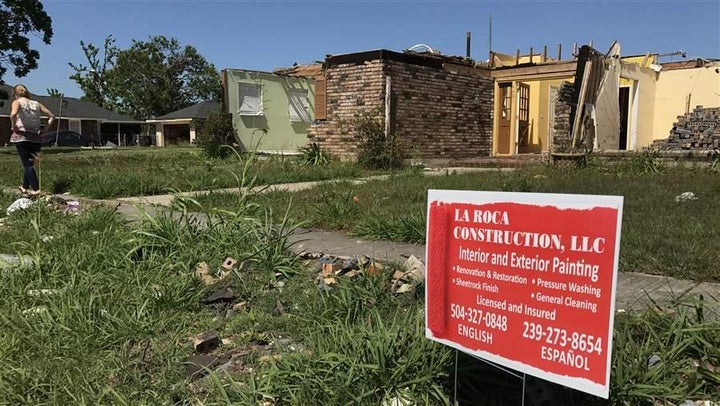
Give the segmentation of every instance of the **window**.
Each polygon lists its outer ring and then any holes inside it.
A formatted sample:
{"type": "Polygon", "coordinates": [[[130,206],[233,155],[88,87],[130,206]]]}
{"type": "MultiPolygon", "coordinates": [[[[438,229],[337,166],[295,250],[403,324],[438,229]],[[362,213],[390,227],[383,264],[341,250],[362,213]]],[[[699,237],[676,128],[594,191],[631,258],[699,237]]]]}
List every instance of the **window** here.
{"type": "Polygon", "coordinates": [[[290,89],[289,96],[289,100],[288,113],[291,122],[310,122],[311,120],[309,110],[308,91],[305,89],[290,89]]]}
{"type": "Polygon", "coordinates": [[[79,120],[68,120],[68,130],[78,132],[76,133],[81,133],[81,121],[79,120]]]}
{"type": "Polygon", "coordinates": [[[512,97],[511,90],[511,84],[501,84],[500,87],[502,105],[501,108],[501,118],[504,120],[510,120],[511,106],[512,97]]]}
{"type": "Polygon", "coordinates": [[[239,115],[263,115],[262,105],[261,90],[261,85],[248,83],[239,83],[239,115]]]}

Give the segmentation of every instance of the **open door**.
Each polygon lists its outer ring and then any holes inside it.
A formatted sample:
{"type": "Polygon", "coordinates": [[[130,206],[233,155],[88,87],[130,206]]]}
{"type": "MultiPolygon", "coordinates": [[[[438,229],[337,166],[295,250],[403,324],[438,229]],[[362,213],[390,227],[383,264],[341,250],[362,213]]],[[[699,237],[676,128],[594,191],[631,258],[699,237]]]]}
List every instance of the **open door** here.
{"type": "Polygon", "coordinates": [[[498,122],[498,132],[496,154],[510,154],[511,136],[510,129],[511,125],[512,97],[512,83],[501,83],[499,86],[499,91],[498,122]]]}
{"type": "Polygon", "coordinates": [[[530,86],[524,83],[519,83],[518,94],[518,113],[517,117],[518,121],[517,132],[517,153],[529,153],[529,148],[530,127],[529,124],[529,110],[530,102],[529,98],[530,94],[530,86]]]}

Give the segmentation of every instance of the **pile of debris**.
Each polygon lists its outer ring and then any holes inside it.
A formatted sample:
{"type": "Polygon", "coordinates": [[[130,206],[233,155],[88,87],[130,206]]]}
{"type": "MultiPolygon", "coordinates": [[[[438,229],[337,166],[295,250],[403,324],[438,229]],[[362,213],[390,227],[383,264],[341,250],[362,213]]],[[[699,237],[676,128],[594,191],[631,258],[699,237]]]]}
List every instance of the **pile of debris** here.
{"type": "Polygon", "coordinates": [[[76,200],[67,200],[57,195],[43,195],[36,199],[31,199],[27,197],[21,197],[15,200],[6,210],[6,215],[9,215],[14,212],[26,210],[36,203],[43,204],[55,211],[62,212],[66,214],[80,214],[82,210],[80,202],[76,200]]]}
{"type": "Polygon", "coordinates": [[[668,138],[664,140],[657,140],[653,143],[653,147],[657,149],[676,150],[682,150],[699,149],[703,150],[720,148],[720,107],[705,108],[702,106],[697,106],[693,111],[682,116],[678,116],[678,121],[674,123],[668,138]]]}
{"type": "MultiPolygon", "coordinates": [[[[371,258],[364,256],[360,258],[356,257],[344,257],[320,255],[317,259],[316,268],[317,273],[316,282],[319,289],[329,289],[338,283],[338,278],[351,279],[361,276],[375,276],[381,273],[384,268],[382,264],[371,258]]],[[[403,265],[401,270],[396,270],[393,274],[391,280],[391,290],[395,293],[403,293],[414,292],[417,287],[421,286],[425,279],[425,267],[422,261],[411,255],[403,265]]]]}

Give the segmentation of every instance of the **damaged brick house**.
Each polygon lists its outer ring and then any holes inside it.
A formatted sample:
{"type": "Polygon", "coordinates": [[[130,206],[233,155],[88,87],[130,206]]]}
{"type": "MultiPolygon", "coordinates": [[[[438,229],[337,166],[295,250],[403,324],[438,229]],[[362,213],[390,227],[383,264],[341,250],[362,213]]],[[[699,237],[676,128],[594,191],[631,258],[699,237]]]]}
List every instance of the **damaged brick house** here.
{"type": "Polygon", "coordinates": [[[472,60],[429,53],[397,52],[386,50],[376,50],[365,52],[328,56],[324,62],[324,76],[315,80],[315,120],[308,130],[309,142],[317,142],[330,153],[346,158],[356,157],[359,140],[352,129],[353,118],[362,113],[376,114],[384,119],[385,131],[396,135],[410,157],[424,159],[450,159],[487,156],[492,152],[493,106],[493,80],[488,69],[476,66],[472,60]]]}

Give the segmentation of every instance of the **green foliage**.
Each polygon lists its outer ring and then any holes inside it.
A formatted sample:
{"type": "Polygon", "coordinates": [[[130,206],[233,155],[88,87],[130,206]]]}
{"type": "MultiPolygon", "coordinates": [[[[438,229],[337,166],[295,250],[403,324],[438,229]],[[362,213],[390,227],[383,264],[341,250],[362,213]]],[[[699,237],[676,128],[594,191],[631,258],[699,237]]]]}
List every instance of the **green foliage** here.
{"type": "Polygon", "coordinates": [[[699,300],[683,298],[670,308],[655,307],[639,314],[631,313],[617,316],[615,323],[613,366],[611,377],[611,393],[613,404],[626,405],[648,405],[671,402],[678,404],[689,398],[703,398],[716,401],[720,392],[720,375],[715,368],[720,362],[720,322],[704,320],[702,296],[699,300]],[[654,362],[648,362],[654,357],[654,362]]]}
{"type": "MultiPolygon", "coordinates": [[[[38,169],[41,175],[42,189],[57,192],[63,192],[95,198],[105,198],[129,196],[141,196],[167,193],[171,190],[192,191],[236,187],[237,183],[233,173],[237,170],[240,158],[245,159],[248,153],[230,156],[224,159],[210,158],[198,147],[184,148],[180,147],[152,148],[133,147],[108,150],[83,150],[51,149],[43,150],[42,163],[38,169]]],[[[325,166],[302,166],[295,157],[264,157],[253,161],[250,171],[257,177],[257,183],[264,185],[361,176],[365,173],[355,163],[335,161],[325,166]]],[[[0,149],[0,184],[14,188],[22,181],[22,168],[18,163],[17,155],[13,148],[0,149]]],[[[222,148],[221,152],[234,153],[228,148],[222,148]]]]}
{"type": "Polygon", "coordinates": [[[64,93],[60,92],[57,88],[47,88],[46,91],[48,95],[49,96],[59,98],[64,97],[64,93]]]}
{"type": "Polygon", "coordinates": [[[322,188],[319,192],[318,201],[313,207],[318,218],[322,218],[325,225],[332,229],[344,229],[348,227],[359,212],[358,205],[354,202],[355,198],[352,189],[349,188],[349,184],[345,182],[341,182],[331,186],[322,188]]]}
{"type": "MultiPolygon", "coordinates": [[[[33,70],[37,68],[40,55],[38,51],[31,48],[29,35],[39,36],[44,44],[50,44],[53,34],[52,21],[45,11],[42,3],[38,0],[3,0],[0,4],[0,21],[3,27],[0,33],[0,83],[9,66],[12,67],[15,77],[23,77],[33,70]]],[[[6,99],[8,95],[0,95],[2,99],[6,99]]]]}
{"type": "Polygon", "coordinates": [[[627,161],[622,162],[620,165],[621,170],[625,170],[641,174],[648,174],[660,172],[665,168],[665,164],[662,161],[661,152],[657,150],[648,149],[643,151],[639,155],[635,155],[627,161]]]}
{"type": "Polygon", "coordinates": [[[343,283],[329,291],[318,292],[307,300],[298,304],[299,336],[309,351],[290,353],[252,377],[251,384],[229,386],[226,396],[235,401],[253,399],[257,400],[266,399],[277,405],[316,404],[347,404],[364,405],[393,404],[393,399],[402,399],[409,404],[449,404],[449,373],[453,356],[448,348],[424,338],[424,322],[422,302],[412,297],[396,297],[389,290],[392,268],[378,275],[358,278],[343,283]]]}
{"type": "Polygon", "coordinates": [[[392,169],[402,167],[406,154],[400,141],[394,133],[385,134],[385,128],[384,121],[379,115],[378,111],[364,112],[356,115],[351,124],[356,135],[360,140],[358,147],[358,163],[365,168],[374,169],[392,169]]]}
{"type": "Polygon", "coordinates": [[[197,138],[197,144],[201,147],[208,157],[213,158],[225,159],[233,153],[232,145],[235,141],[236,133],[232,120],[232,114],[220,112],[213,112],[208,115],[207,119],[203,121],[199,127],[197,138]]]}
{"type": "Polygon", "coordinates": [[[92,43],[80,43],[86,58],[87,65],[69,63],[75,72],[71,77],[84,92],[84,98],[106,108],[118,111],[140,119],[145,119],[166,114],[205,100],[219,100],[221,96],[221,87],[219,74],[214,66],[201,56],[195,48],[189,45],[182,47],[177,39],[160,36],[154,36],[145,41],[134,40],[129,48],[121,49],[116,46],[114,38],[107,36],[102,51],[92,43]]]}
{"type": "Polygon", "coordinates": [[[400,241],[414,243],[425,243],[425,214],[421,211],[416,211],[405,216],[395,215],[388,215],[372,214],[359,220],[352,230],[353,234],[367,238],[379,240],[400,241]]]}
{"type": "MultiPolygon", "coordinates": [[[[625,163],[604,165],[592,165],[580,170],[558,170],[540,165],[511,171],[489,171],[438,176],[426,176],[411,173],[380,180],[371,180],[361,184],[321,185],[316,188],[295,193],[267,194],[262,202],[283,211],[292,197],[291,217],[319,228],[340,229],[366,237],[407,242],[422,242],[425,238],[424,216],[426,211],[427,189],[471,190],[613,195],[624,195],[623,224],[619,265],[620,271],[634,271],[699,280],[720,281],[717,266],[720,261],[720,217],[708,215],[715,212],[720,203],[720,180],[716,171],[705,167],[664,167],[658,172],[631,171],[625,163]],[[687,191],[693,191],[699,200],[676,203],[675,197],[687,191]]],[[[223,205],[222,199],[217,199],[214,204],[223,205]]]]}
{"type": "Polygon", "coordinates": [[[322,166],[326,165],[330,163],[331,159],[330,155],[322,149],[318,143],[314,142],[299,149],[301,153],[301,161],[304,165],[313,166],[322,166]]]}

